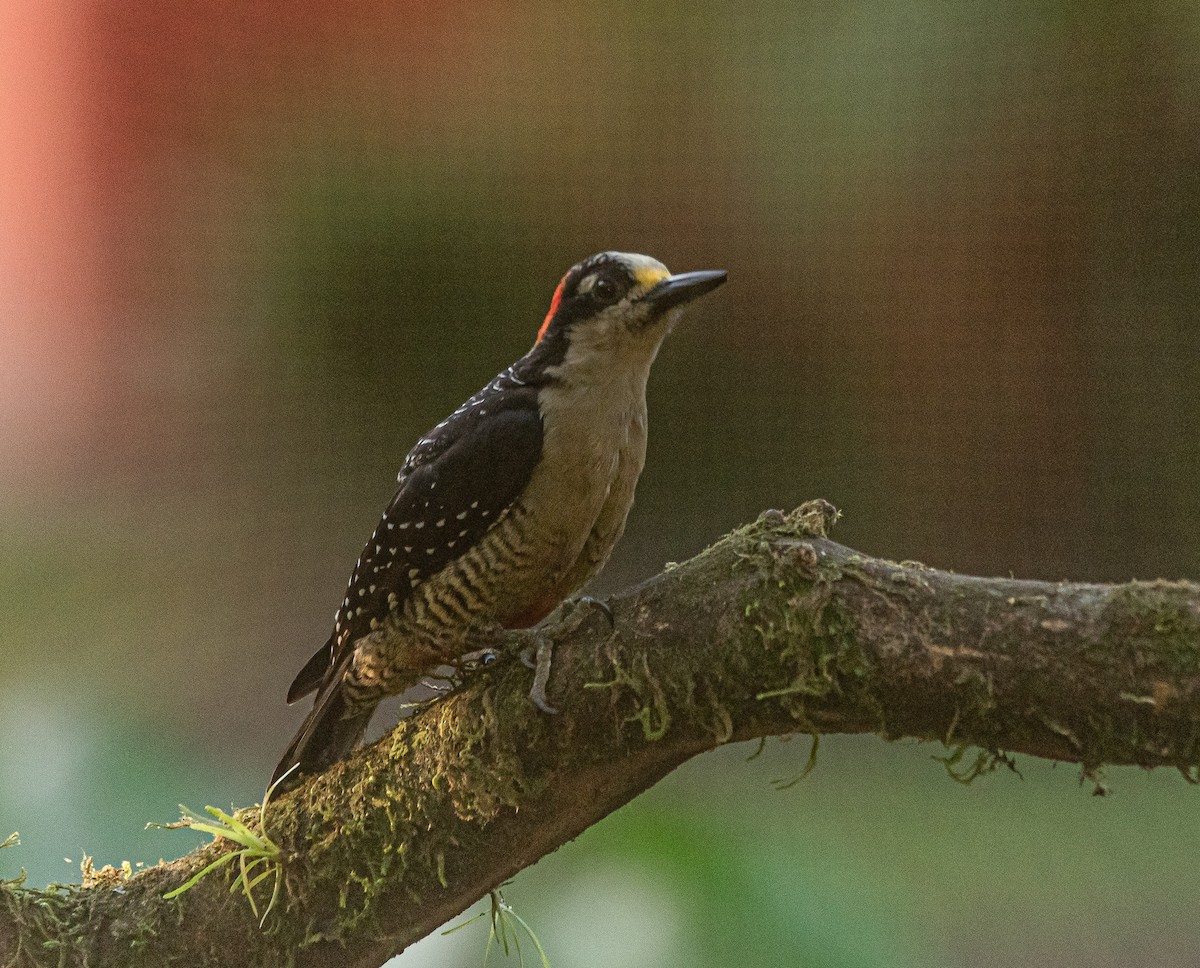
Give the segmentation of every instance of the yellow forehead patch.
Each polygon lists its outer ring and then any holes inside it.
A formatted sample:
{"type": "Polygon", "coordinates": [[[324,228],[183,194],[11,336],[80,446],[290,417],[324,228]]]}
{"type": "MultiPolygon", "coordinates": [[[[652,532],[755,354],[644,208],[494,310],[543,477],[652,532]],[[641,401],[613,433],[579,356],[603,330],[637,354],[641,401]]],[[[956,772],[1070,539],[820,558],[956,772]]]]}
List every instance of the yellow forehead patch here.
{"type": "Polygon", "coordinates": [[[635,271],[634,275],[638,283],[643,289],[647,290],[665,279],[669,278],[670,273],[664,269],[659,267],[645,267],[635,271]]]}

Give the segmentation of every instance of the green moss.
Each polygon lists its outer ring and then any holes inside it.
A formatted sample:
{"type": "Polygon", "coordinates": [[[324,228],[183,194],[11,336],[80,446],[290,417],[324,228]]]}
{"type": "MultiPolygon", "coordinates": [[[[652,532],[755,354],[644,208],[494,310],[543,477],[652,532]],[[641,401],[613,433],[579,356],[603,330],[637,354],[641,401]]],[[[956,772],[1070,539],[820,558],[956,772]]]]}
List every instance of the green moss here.
{"type": "Polygon", "coordinates": [[[671,709],[663,686],[650,669],[647,657],[643,654],[630,661],[625,659],[610,647],[606,652],[613,671],[613,678],[607,681],[584,683],[584,689],[612,689],[614,705],[619,701],[621,692],[628,692],[634,698],[634,710],[621,719],[622,724],[639,723],[646,741],[657,741],[663,739],[670,727],[672,719],[671,709]],[[635,669],[640,663],[640,669],[635,669]]]}
{"type": "Polygon", "coordinates": [[[293,811],[279,823],[304,828],[301,836],[308,845],[304,856],[293,861],[293,875],[286,880],[293,902],[322,913],[294,940],[297,947],[336,940],[371,929],[384,896],[393,904],[396,895],[421,902],[416,884],[450,886],[455,878],[455,859],[469,854],[472,844],[463,838],[486,837],[487,824],[542,792],[546,781],[536,768],[541,742],[536,720],[530,720],[526,683],[515,680],[524,670],[510,669],[498,675],[488,672],[487,688],[471,689],[430,705],[418,716],[404,721],[367,753],[355,772],[336,765],[316,784],[300,789],[293,802],[281,801],[279,809],[293,811]],[[318,900],[321,896],[336,898],[332,911],[318,900]],[[326,882],[326,871],[341,872],[336,883],[326,882]]]}
{"type": "MultiPolygon", "coordinates": [[[[782,520],[765,514],[754,526],[772,528],[774,535],[800,541],[754,544],[755,534],[746,535],[750,548],[740,557],[744,567],[749,564],[761,571],[763,583],[751,590],[740,611],[756,637],[759,654],[752,663],[767,677],[778,675],[781,680],[760,690],[758,700],[780,702],[802,730],[818,734],[810,714],[813,709],[833,705],[874,711],[880,735],[890,736],[885,708],[875,693],[875,671],[859,646],[860,622],[872,620],[869,615],[853,612],[834,591],[838,582],[852,580],[871,590],[881,580],[888,582],[887,594],[911,598],[928,594],[931,585],[923,567],[911,562],[906,570],[879,575],[866,558],[852,553],[835,563],[812,542],[825,537],[837,514],[824,502],[810,502],[782,520]]],[[[1014,760],[997,744],[1003,725],[997,721],[997,705],[990,679],[983,671],[969,670],[955,683],[956,708],[944,741],[951,752],[941,760],[955,780],[967,783],[1002,766],[1015,770],[1014,760]]],[[[811,761],[800,776],[813,768],[811,761]]]]}
{"type": "Polygon", "coordinates": [[[841,601],[832,595],[833,584],[841,578],[841,570],[822,562],[811,581],[797,576],[796,570],[768,553],[757,560],[773,593],[768,596],[754,595],[741,609],[757,638],[760,656],[754,663],[765,670],[780,670],[788,679],[760,690],[757,699],[783,701],[799,724],[810,728],[805,700],[826,697],[847,688],[862,692],[871,673],[857,645],[857,622],[841,601]]]}
{"type": "Polygon", "coordinates": [[[975,755],[973,759],[966,758],[966,753],[974,747],[967,743],[962,743],[953,749],[951,753],[944,757],[932,757],[937,761],[943,764],[949,777],[959,784],[969,785],[980,777],[995,772],[999,767],[1003,766],[1020,776],[1015,760],[1011,755],[1000,750],[975,748],[975,755]]]}
{"type": "Polygon", "coordinates": [[[19,878],[0,882],[0,899],[7,909],[8,919],[18,930],[16,949],[4,968],[45,968],[52,965],[63,968],[74,963],[75,945],[83,939],[73,937],[72,930],[81,931],[81,927],[71,927],[78,922],[72,916],[78,887],[53,884],[44,892],[23,887],[24,875],[19,878]]]}

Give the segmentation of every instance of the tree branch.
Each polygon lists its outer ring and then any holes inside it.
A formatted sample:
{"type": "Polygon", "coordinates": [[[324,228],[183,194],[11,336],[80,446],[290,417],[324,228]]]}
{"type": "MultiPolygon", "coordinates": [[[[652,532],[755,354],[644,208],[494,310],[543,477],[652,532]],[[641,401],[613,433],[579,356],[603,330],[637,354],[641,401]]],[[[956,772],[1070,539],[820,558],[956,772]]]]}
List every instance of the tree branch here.
{"type": "MultiPolygon", "coordinates": [[[[136,875],[69,892],[42,892],[6,885],[0,892],[0,965],[85,964],[89,966],[377,966],[700,753],[731,741],[794,733],[861,733],[939,740],[956,750],[981,749],[967,775],[994,766],[1012,752],[1081,763],[1087,776],[1104,764],[1176,767],[1194,783],[1200,776],[1200,587],[1180,581],[1100,585],[973,578],[871,558],[827,540],[834,509],[817,500],[788,515],[770,511],[700,555],[613,599],[614,631],[597,609],[558,647],[549,692],[561,715],[543,716],[527,700],[531,674],[515,661],[501,660],[472,675],[467,686],[401,723],[390,735],[269,807],[266,833],[282,850],[286,891],[262,930],[242,894],[229,892],[231,873],[212,874],[173,902],[161,898],[230,847],[219,843],[136,875]]],[[[257,894],[265,904],[269,877],[257,894]]]]}

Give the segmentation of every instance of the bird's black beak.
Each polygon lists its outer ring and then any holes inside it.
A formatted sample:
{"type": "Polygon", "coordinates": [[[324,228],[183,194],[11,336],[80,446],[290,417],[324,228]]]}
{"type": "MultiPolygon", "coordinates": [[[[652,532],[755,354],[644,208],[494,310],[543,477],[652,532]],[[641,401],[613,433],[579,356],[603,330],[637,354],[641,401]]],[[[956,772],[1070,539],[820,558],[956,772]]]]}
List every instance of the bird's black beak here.
{"type": "Polygon", "coordinates": [[[697,271],[673,275],[658,283],[642,297],[657,313],[680,306],[722,285],[727,280],[727,272],[722,269],[712,271],[697,271]]]}

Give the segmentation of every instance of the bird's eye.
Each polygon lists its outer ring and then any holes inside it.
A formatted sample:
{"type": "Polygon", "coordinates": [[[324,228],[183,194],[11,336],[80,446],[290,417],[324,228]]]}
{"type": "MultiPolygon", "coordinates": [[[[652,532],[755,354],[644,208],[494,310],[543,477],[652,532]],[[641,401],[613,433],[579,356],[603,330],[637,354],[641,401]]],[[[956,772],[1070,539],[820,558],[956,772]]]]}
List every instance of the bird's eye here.
{"type": "Polygon", "coordinates": [[[594,283],[592,290],[593,297],[600,303],[609,303],[613,302],[617,299],[619,292],[618,286],[611,279],[601,278],[594,283]]]}

